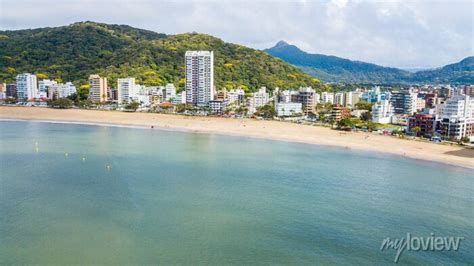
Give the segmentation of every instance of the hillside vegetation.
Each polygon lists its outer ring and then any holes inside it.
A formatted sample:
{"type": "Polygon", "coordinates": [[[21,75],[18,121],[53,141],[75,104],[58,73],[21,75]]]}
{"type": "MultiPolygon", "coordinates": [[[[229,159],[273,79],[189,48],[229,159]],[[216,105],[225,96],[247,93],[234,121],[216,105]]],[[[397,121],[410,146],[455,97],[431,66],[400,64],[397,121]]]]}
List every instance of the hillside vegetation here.
{"type": "Polygon", "coordinates": [[[0,31],[0,81],[11,82],[18,73],[28,72],[37,74],[39,78],[48,78],[64,81],[72,81],[77,85],[86,84],[89,74],[97,73],[110,79],[109,84],[115,87],[115,80],[120,77],[136,77],[139,83],[147,85],[161,85],[172,82],[182,90],[184,84],[184,55],[186,50],[214,50],[215,82],[216,88],[233,88],[240,86],[249,91],[253,91],[261,86],[291,88],[302,86],[312,86],[319,90],[327,89],[326,85],[295,67],[261,51],[225,42],[207,34],[190,33],[174,35],[166,35],[122,25],[113,25],[90,22],[80,22],[68,26],[14,31],[0,31]]]}
{"type": "Polygon", "coordinates": [[[469,84],[474,83],[474,57],[468,57],[458,63],[452,64],[438,69],[421,71],[414,73],[395,68],[381,66],[369,63],[358,61],[353,61],[348,59],[320,54],[311,54],[304,51],[293,45],[281,41],[274,46],[264,51],[289,63],[298,67],[310,75],[315,76],[326,82],[348,83],[383,84],[436,83],[446,83],[469,84]]]}

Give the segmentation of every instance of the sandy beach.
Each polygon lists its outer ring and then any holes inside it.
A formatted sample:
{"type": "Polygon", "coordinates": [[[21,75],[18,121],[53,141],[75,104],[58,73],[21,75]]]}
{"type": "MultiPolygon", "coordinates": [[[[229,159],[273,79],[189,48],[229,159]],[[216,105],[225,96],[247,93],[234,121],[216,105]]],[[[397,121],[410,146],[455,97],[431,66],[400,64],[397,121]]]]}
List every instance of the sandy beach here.
{"type": "Polygon", "coordinates": [[[207,117],[190,117],[186,116],[150,113],[131,113],[112,111],[101,111],[72,109],[62,110],[46,108],[28,107],[0,107],[0,119],[15,119],[61,121],[139,126],[189,131],[203,133],[211,133],[269,139],[313,144],[337,146],[346,148],[389,153],[408,157],[445,163],[474,169],[474,149],[468,149],[454,145],[445,145],[397,138],[369,133],[357,132],[343,132],[321,127],[274,121],[265,121],[250,119],[238,119],[207,117]]]}

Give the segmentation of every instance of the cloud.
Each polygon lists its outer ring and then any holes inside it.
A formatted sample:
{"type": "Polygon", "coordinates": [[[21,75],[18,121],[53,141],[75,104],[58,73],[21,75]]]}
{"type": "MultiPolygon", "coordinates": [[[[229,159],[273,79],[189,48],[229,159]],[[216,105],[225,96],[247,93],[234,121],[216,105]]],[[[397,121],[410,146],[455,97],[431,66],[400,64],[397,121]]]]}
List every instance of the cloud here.
{"type": "Polygon", "coordinates": [[[328,54],[390,66],[403,67],[435,67],[455,62],[474,53],[474,43],[473,22],[474,4],[471,0],[451,1],[447,0],[375,1],[324,0],[319,1],[305,0],[256,0],[252,1],[238,0],[210,0],[205,1],[193,0],[163,1],[141,0],[95,1],[89,0],[0,0],[0,30],[17,29],[64,25],[79,21],[89,20],[110,23],[124,24],[170,34],[195,31],[211,34],[228,41],[260,49],[269,47],[280,40],[285,40],[310,52],[328,54]]]}

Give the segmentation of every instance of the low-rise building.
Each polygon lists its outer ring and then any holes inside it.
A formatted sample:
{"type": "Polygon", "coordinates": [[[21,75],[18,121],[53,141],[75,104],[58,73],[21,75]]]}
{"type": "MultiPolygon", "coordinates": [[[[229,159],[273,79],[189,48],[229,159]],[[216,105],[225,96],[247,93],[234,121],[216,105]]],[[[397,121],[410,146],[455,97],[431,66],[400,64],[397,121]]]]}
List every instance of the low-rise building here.
{"type": "Polygon", "coordinates": [[[407,126],[408,124],[408,120],[410,116],[411,115],[401,114],[394,114],[391,118],[391,123],[397,125],[407,126]]]}
{"type": "Polygon", "coordinates": [[[281,117],[286,116],[290,116],[301,115],[303,111],[302,107],[302,103],[296,102],[279,102],[275,104],[275,111],[277,116],[281,117]]]}
{"type": "Polygon", "coordinates": [[[345,118],[351,117],[351,111],[349,108],[340,106],[333,106],[333,107],[331,110],[329,118],[333,120],[334,121],[338,121],[345,118]]]}
{"type": "Polygon", "coordinates": [[[209,108],[211,109],[211,113],[216,114],[222,114],[225,108],[227,107],[228,103],[227,101],[223,100],[213,100],[209,101],[209,108]]]}
{"type": "Polygon", "coordinates": [[[245,102],[245,92],[244,90],[239,88],[240,89],[232,89],[228,92],[227,93],[227,99],[229,104],[235,103],[239,105],[245,102]]]}
{"type": "Polygon", "coordinates": [[[249,98],[249,104],[248,102],[249,112],[254,113],[256,112],[257,108],[266,105],[269,101],[269,95],[266,91],[266,89],[267,88],[263,87],[256,92],[251,95],[253,96],[249,98]]]}
{"type": "Polygon", "coordinates": [[[186,91],[182,91],[182,92],[175,94],[177,95],[173,98],[172,103],[175,104],[185,104],[186,102],[186,91]]]}

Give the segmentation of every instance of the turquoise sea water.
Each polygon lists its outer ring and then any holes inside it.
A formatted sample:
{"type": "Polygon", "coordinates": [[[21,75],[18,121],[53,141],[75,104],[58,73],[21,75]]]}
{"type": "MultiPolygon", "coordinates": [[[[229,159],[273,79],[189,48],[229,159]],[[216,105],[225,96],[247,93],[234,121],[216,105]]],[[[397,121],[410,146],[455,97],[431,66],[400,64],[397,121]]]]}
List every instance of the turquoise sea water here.
{"type": "Polygon", "coordinates": [[[395,250],[380,251],[381,242],[385,237],[402,238],[408,233],[417,236],[465,236],[459,251],[429,252],[404,251],[399,264],[472,264],[474,259],[474,174],[470,170],[394,156],[319,146],[224,136],[142,129],[29,122],[2,121],[0,125],[0,264],[56,263],[61,264],[272,264],[393,264],[395,250]]]}

